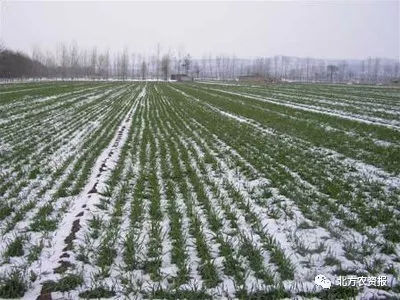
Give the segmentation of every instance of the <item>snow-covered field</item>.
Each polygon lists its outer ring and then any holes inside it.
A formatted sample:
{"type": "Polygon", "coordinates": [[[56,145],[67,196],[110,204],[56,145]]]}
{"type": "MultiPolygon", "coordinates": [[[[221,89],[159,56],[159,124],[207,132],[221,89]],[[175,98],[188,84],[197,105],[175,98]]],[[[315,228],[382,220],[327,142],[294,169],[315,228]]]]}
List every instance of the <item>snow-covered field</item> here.
{"type": "Polygon", "coordinates": [[[265,86],[153,82],[45,82],[41,83],[7,84],[0,86],[0,298],[49,299],[106,298],[188,298],[192,299],[215,298],[271,299],[292,298],[400,297],[400,88],[364,86],[284,84],[265,86]],[[385,278],[388,284],[345,287],[336,284],[339,276],[376,277],[385,278]],[[333,284],[330,289],[323,289],[313,283],[317,274],[325,275],[333,284]]]}

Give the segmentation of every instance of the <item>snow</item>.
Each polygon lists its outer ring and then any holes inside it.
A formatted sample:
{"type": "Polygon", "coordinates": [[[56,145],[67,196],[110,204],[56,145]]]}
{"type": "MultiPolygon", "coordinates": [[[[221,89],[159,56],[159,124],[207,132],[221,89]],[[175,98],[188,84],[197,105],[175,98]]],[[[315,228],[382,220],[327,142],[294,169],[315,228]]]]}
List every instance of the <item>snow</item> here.
{"type": "MultiPolygon", "coordinates": [[[[60,257],[66,245],[64,241],[71,231],[72,225],[80,213],[85,212],[80,218],[80,222],[86,222],[89,216],[91,211],[95,209],[95,205],[99,203],[100,197],[98,193],[93,194],[89,193],[97,183],[97,189],[100,191],[104,189],[106,185],[106,181],[116,164],[122,148],[125,143],[132,120],[131,116],[137,108],[136,102],[118,128],[110,144],[105,148],[97,159],[87,183],[80,194],[74,198],[67,213],[63,217],[62,221],[59,223],[58,228],[53,234],[50,248],[43,249],[40,260],[46,262],[41,267],[38,273],[40,274],[38,278],[31,289],[24,295],[24,299],[32,299],[37,297],[40,293],[41,287],[41,283],[47,280],[52,280],[56,279],[53,270],[59,266],[60,257]],[[100,173],[98,171],[104,163],[106,166],[106,172],[100,173]],[[118,136],[121,131],[122,135],[118,136]],[[84,204],[87,207],[84,209],[84,204]]],[[[139,97],[145,96],[145,89],[144,87],[139,97]]]]}
{"type": "Polygon", "coordinates": [[[382,118],[374,117],[363,116],[359,115],[345,114],[342,112],[333,110],[323,109],[320,107],[310,105],[296,104],[292,104],[286,101],[277,101],[271,98],[257,96],[252,94],[231,92],[225,90],[217,89],[211,89],[216,91],[241,96],[246,98],[259,100],[279,105],[297,109],[307,111],[323,114],[334,116],[339,118],[346,119],[363,123],[381,126],[393,129],[400,130],[400,121],[383,119],[382,118]]]}
{"type": "MultiPolygon", "coordinates": [[[[332,256],[337,259],[344,270],[357,270],[369,272],[366,268],[379,258],[399,271],[400,265],[394,255],[383,254],[378,246],[386,242],[381,226],[360,232],[343,224],[343,220],[333,212],[324,225],[315,220],[293,195],[310,195],[316,199],[310,208],[316,214],[325,207],[321,200],[331,204],[339,201],[323,193],[321,181],[313,181],[291,162],[298,162],[290,157],[285,160],[275,160],[272,146],[262,153],[255,145],[236,145],[198,118],[194,108],[210,113],[210,120],[227,121],[257,138],[274,140],[281,146],[289,145],[310,161],[304,161],[305,167],[315,161],[323,168],[319,173],[332,180],[340,175],[351,184],[355,192],[364,190],[354,185],[358,182],[379,182],[387,194],[400,187],[400,178],[364,161],[348,157],[331,149],[316,146],[309,142],[274,130],[251,118],[229,112],[207,101],[208,90],[213,90],[278,104],[298,109],[358,120],[363,124],[370,124],[370,115],[345,115],[339,110],[325,108],[321,106],[286,102],[249,94],[202,87],[205,96],[196,98],[177,85],[142,83],[128,95],[135,100],[110,135],[111,141],[96,159],[88,179],[78,196],[62,198],[51,202],[51,196],[66,176],[72,172],[72,165],[66,168],[48,192],[37,200],[37,204],[12,231],[2,237],[0,251],[2,255],[14,234],[29,226],[41,206],[52,202],[55,210],[51,217],[59,217],[58,228],[48,234],[30,233],[30,243],[35,244],[41,240],[46,241],[39,259],[29,266],[23,257],[14,257],[0,267],[1,274],[13,267],[25,267],[39,275],[23,299],[34,299],[39,295],[44,281],[60,279],[60,275],[54,272],[64,251],[66,237],[70,234],[74,221],[78,219],[82,227],[76,234],[74,245],[90,248],[89,264],[77,260],[77,246],[64,261],[74,263],[73,273],[84,275],[84,285],[68,293],[52,293],[53,299],[77,298],[80,291],[99,284],[115,288],[117,298],[142,296],[158,287],[168,290],[180,270],[172,261],[173,241],[170,236],[171,222],[162,163],[172,170],[172,148],[176,148],[179,158],[188,155],[188,165],[179,159],[178,165],[183,174],[189,169],[205,192],[205,199],[196,193],[196,181],[187,176],[181,183],[187,185],[191,198],[186,200],[176,184],[173,199],[181,216],[181,233],[185,242],[190,280],[178,289],[189,290],[205,287],[202,275],[202,260],[196,246],[196,234],[192,232],[192,216],[199,221],[201,232],[213,265],[221,281],[215,288],[206,288],[206,293],[216,298],[233,298],[238,288],[234,278],[225,274],[225,257],[220,249],[223,241],[233,250],[234,257],[245,271],[244,286],[249,291],[267,291],[281,283],[290,293],[318,291],[313,282],[315,274],[324,274],[333,280],[338,267],[325,264],[325,257],[332,256]],[[123,254],[123,243],[131,229],[130,212],[134,189],[141,174],[146,175],[155,172],[160,195],[161,279],[154,281],[143,265],[127,272],[123,254]],[[93,216],[102,217],[105,225],[113,219],[114,205],[124,183],[129,186],[121,216],[116,218],[117,226],[114,246],[118,252],[110,267],[110,277],[93,277],[101,268],[93,263],[100,244],[108,233],[107,228],[96,238],[90,238],[89,221],[93,216]],[[127,152],[120,181],[114,188],[107,210],[101,210],[95,206],[100,203],[100,193],[106,188],[108,179],[120,159],[123,146],[128,144],[137,146],[137,153],[127,152]],[[263,270],[273,277],[274,284],[268,285],[257,277],[247,256],[240,251],[245,239],[251,241],[251,245],[262,257],[261,263],[263,270]],[[271,249],[278,249],[294,267],[294,279],[282,281],[281,264],[275,260],[271,249]],[[371,253],[355,259],[349,259],[346,248],[350,245],[358,251],[369,247],[371,253]],[[149,143],[145,145],[144,132],[150,132],[155,144],[155,161],[150,162],[153,153],[149,143]],[[287,175],[288,186],[276,184],[273,176],[280,171],[287,175]],[[183,103],[163,93],[166,88],[182,94],[183,103]],[[212,214],[222,224],[218,232],[214,232],[208,214],[212,214]],[[257,154],[269,168],[260,168],[252,155],[257,154]],[[232,212],[237,219],[233,221],[227,219],[227,212],[232,212]],[[161,153],[160,143],[164,143],[166,153],[161,153]],[[233,190],[240,196],[236,199],[230,196],[233,190]],[[67,210],[62,215],[61,207],[67,203],[67,210]],[[141,165],[141,155],[145,155],[145,163],[141,165]],[[213,157],[212,163],[207,160],[208,154],[213,157]],[[190,203],[194,207],[192,212],[188,211],[190,203]],[[128,284],[133,290],[127,295],[128,284]],[[293,194],[284,193],[288,187],[293,194]],[[207,200],[211,206],[204,205],[207,200]],[[299,226],[306,223],[309,227],[299,226]]],[[[91,107],[99,113],[90,124],[77,124],[73,137],[63,144],[63,139],[68,137],[71,126],[63,127],[66,120],[86,118],[84,113],[75,115],[73,110],[64,113],[56,111],[59,102],[50,107],[55,109],[55,115],[46,117],[55,127],[48,130],[59,131],[56,150],[41,163],[57,168],[69,157],[76,161],[83,143],[94,129],[99,127],[108,109],[107,105],[91,107]]],[[[146,181],[142,217],[135,231],[138,263],[144,265],[152,259],[149,255],[149,246],[154,234],[152,230],[150,184],[146,181]]],[[[38,189],[49,183],[50,175],[30,181],[28,186],[21,188],[15,207],[20,208],[29,200],[35,200],[38,189]]],[[[127,90],[123,87],[99,94],[86,90],[86,99],[77,105],[96,102],[102,96],[113,99],[127,90]]],[[[29,172],[32,161],[47,145],[39,144],[21,167],[23,172],[29,172]]],[[[345,204],[335,203],[338,210],[351,219],[359,216],[345,204]]],[[[0,153],[13,150],[12,135],[0,141],[0,153]]],[[[384,204],[382,199],[367,198],[366,208],[384,204]]],[[[386,119],[377,118],[373,124],[398,129],[386,119]]],[[[359,294],[366,296],[381,293],[394,294],[366,288],[359,294]]],[[[390,148],[397,143],[374,139],[374,143],[390,148]]],[[[0,173],[17,178],[13,168],[8,168],[0,173]]],[[[34,99],[35,103],[58,100],[50,97],[34,99]]],[[[67,95],[66,101],[71,101],[80,93],[67,95]]],[[[339,130],[326,125],[327,134],[339,130]]],[[[400,253],[399,245],[393,244],[396,254],[400,253]]],[[[389,276],[393,286],[398,279],[389,276]]],[[[389,210],[397,216],[396,207],[389,210]]],[[[33,113],[43,112],[40,108],[33,113]]],[[[350,130],[344,134],[352,135],[350,130]]]]}

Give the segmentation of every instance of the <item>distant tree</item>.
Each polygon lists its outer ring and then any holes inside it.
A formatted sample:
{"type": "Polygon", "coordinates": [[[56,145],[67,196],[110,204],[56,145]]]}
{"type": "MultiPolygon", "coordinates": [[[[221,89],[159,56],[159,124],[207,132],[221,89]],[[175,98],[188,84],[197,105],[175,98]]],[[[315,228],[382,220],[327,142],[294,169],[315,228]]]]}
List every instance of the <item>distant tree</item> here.
{"type": "Polygon", "coordinates": [[[97,67],[98,63],[97,53],[97,49],[95,46],[92,50],[90,60],[90,69],[89,67],[90,72],[90,76],[92,77],[96,76],[97,67]]]}
{"type": "Polygon", "coordinates": [[[265,58],[264,67],[264,77],[266,78],[270,78],[271,76],[271,61],[273,61],[269,58],[265,58]]]}
{"type": "Polygon", "coordinates": [[[80,71],[79,72],[79,76],[81,76],[86,77],[86,78],[91,76],[91,69],[90,62],[91,56],[90,58],[87,50],[83,50],[80,56],[79,67],[80,71]]]}
{"type": "Polygon", "coordinates": [[[395,63],[395,64],[393,72],[393,78],[398,79],[399,79],[400,75],[400,63],[399,62],[395,63]]]}
{"type": "Polygon", "coordinates": [[[168,80],[169,71],[170,67],[170,62],[171,62],[169,54],[165,54],[162,58],[161,63],[161,69],[164,79],[164,80],[168,80]]]}
{"type": "Polygon", "coordinates": [[[190,54],[187,54],[184,58],[183,63],[182,65],[185,71],[185,74],[188,75],[189,73],[189,72],[191,65],[191,58],[190,54]]]}
{"type": "Polygon", "coordinates": [[[203,56],[201,60],[201,67],[202,77],[206,77],[207,75],[207,59],[206,55],[203,55],[203,56]]]}
{"type": "Polygon", "coordinates": [[[380,67],[380,60],[379,58],[375,58],[375,61],[373,71],[373,82],[376,83],[378,82],[378,79],[380,67]]]}
{"type": "Polygon", "coordinates": [[[279,65],[279,56],[275,56],[274,59],[274,75],[275,79],[278,79],[279,75],[278,71],[279,65]]]}
{"type": "Polygon", "coordinates": [[[361,63],[361,71],[360,78],[361,82],[364,82],[365,78],[365,60],[362,60],[361,63]]]}
{"type": "Polygon", "coordinates": [[[290,57],[286,56],[282,56],[281,58],[282,72],[284,74],[284,78],[287,78],[288,76],[288,68],[291,61],[290,57]]]}
{"type": "Polygon", "coordinates": [[[176,70],[179,75],[181,72],[181,68],[183,64],[182,51],[183,51],[181,47],[178,51],[177,56],[175,62],[176,60],[176,70]]]}
{"type": "Polygon", "coordinates": [[[342,60],[339,65],[338,67],[339,79],[340,82],[344,82],[347,78],[346,77],[347,74],[346,74],[348,66],[346,61],[344,60],[342,60]]]}
{"type": "Polygon", "coordinates": [[[196,78],[199,78],[200,71],[200,67],[198,63],[196,62],[194,65],[194,73],[196,76],[196,78]]]}
{"type": "Polygon", "coordinates": [[[128,75],[128,73],[129,59],[127,47],[126,49],[125,47],[120,57],[120,64],[119,62],[120,70],[120,74],[123,80],[127,80],[126,79],[128,75]]]}
{"type": "Polygon", "coordinates": [[[199,78],[224,79],[233,79],[241,75],[258,75],[267,78],[275,77],[308,82],[317,81],[343,82],[356,79],[364,83],[390,82],[399,79],[400,67],[398,60],[378,58],[369,58],[356,62],[347,60],[333,61],[321,59],[290,57],[286,56],[262,57],[247,59],[237,58],[233,56],[223,55],[213,56],[210,52],[200,59],[192,58],[190,54],[182,55],[186,52],[182,48],[177,51],[170,50],[165,56],[161,54],[159,43],[151,54],[128,53],[127,48],[118,53],[108,51],[102,52],[95,47],[91,49],[79,49],[76,41],[69,44],[59,44],[55,52],[50,51],[42,52],[38,48],[34,48],[30,56],[8,50],[0,43],[0,52],[9,51],[7,57],[10,61],[2,62],[8,66],[12,65],[17,69],[6,74],[2,65],[2,76],[60,77],[64,78],[69,77],[74,78],[87,77],[94,78],[100,75],[102,78],[117,77],[124,80],[129,77],[146,79],[150,77],[167,79],[171,72],[187,74],[199,78]],[[27,61],[22,57],[31,59],[27,61]]]}
{"type": "Polygon", "coordinates": [[[181,59],[179,56],[174,58],[175,66],[175,72],[179,74],[181,73],[181,59]]]}
{"type": "Polygon", "coordinates": [[[311,59],[310,58],[306,58],[305,65],[306,63],[306,82],[310,81],[309,80],[309,76],[310,68],[311,59]]]}
{"type": "Polygon", "coordinates": [[[157,56],[155,55],[151,55],[149,59],[149,65],[148,72],[149,76],[153,78],[157,78],[158,80],[158,73],[157,75],[158,69],[157,71],[158,65],[157,56]]]}
{"type": "Polygon", "coordinates": [[[60,47],[61,70],[61,76],[63,79],[68,76],[69,71],[68,73],[69,57],[68,50],[65,44],[61,44],[60,47]]]}
{"type": "Polygon", "coordinates": [[[211,52],[208,56],[208,62],[209,72],[209,76],[210,78],[214,78],[214,66],[212,57],[211,52]]]}
{"type": "Polygon", "coordinates": [[[328,65],[327,67],[327,71],[330,76],[330,82],[333,82],[333,75],[338,71],[338,67],[335,65],[328,65]]]}
{"type": "Polygon", "coordinates": [[[135,72],[136,68],[135,64],[136,60],[136,56],[137,55],[133,54],[131,56],[131,74],[132,78],[135,78],[135,72]]]}
{"type": "Polygon", "coordinates": [[[253,69],[251,73],[254,75],[255,74],[259,75],[260,77],[263,73],[264,66],[264,62],[263,58],[256,58],[253,62],[252,70],[253,69]]]}
{"type": "Polygon", "coordinates": [[[217,56],[215,59],[216,67],[216,78],[219,79],[221,78],[221,62],[222,58],[221,56],[217,56]]]}
{"type": "Polygon", "coordinates": [[[101,54],[98,58],[98,72],[103,79],[105,79],[109,77],[110,67],[110,63],[109,52],[108,49],[105,53],[101,54]]]}
{"type": "Polygon", "coordinates": [[[141,72],[142,80],[145,80],[146,79],[147,71],[147,65],[144,59],[142,62],[141,68],[141,72]]]}
{"type": "Polygon", "coordinates": [[[46,76],[53,77],[57,75],[57,66],[55,57],[52,52],[48,51],[46,52],[45,61],[45,65],[47,69],[47,73],[46,76]]]}
{"type": "Polygon", "coordinates": [[[70,49],[70,62],[71,76],[72,80],[74,77],[78,77],[79,71],[79,52],[77,43],[74,40],[71,44],[70,49]]]}
{"type": "Polygon", "coordinates": [[[22,53],[16,52],[2,48],[0,51],[0,78],[10,78],[37,77],[42,76],[47,73],[46,67],[41,63],[37,61],[33,60],[26,55],[22,53]]]}
{"type": "MultiPolygon", "coordinates": [[[[42,64],[43,64],[45,60],[43,55],[39,47],[37,46],[36,45],[33,49],[31,58],[32,58],[33,61],[39,62],[42,64]]],[[[35,68],[39,68],[40,70],[40,66],[37,64],[32,64],[32,69],[33,67],[31,74],[36,74],[45,75],[38,72],[40,71],[35,69],[35,68]]]]}
{"type": "Polygon", "coordinates": [[[233,56],[232,59],[232,61],[231,74],[230,76],[233,80],[236,76],[236,68],[237,60],[236,56],[233,56]]]}
{"type": "Polygon", "coordinates": [[[156,49],[156,76],[157,80],[159,80],[160,74],[160,48],[161,50],[160,45],[158,42],[156,49]]]}

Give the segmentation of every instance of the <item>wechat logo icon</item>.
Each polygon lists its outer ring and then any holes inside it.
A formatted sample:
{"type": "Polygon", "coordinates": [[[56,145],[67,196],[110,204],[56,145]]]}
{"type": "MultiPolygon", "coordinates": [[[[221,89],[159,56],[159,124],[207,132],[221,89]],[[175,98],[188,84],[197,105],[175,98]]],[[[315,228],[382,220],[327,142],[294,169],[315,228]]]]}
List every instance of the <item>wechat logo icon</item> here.
{"type": "Polygon", "coordinates": [[[328,289],[330,288],[332,284],[330,280],[325,276],[320,274],[316,276],[314,281],[316,285],[320,286],[324,289],[328,289]]]}

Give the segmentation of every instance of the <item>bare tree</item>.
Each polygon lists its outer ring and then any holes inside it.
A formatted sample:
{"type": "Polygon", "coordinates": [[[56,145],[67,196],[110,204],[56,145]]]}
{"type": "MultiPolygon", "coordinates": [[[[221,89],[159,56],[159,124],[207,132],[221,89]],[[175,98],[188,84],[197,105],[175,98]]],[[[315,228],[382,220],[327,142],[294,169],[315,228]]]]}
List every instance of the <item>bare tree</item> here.
{"type": "MultiPolygon", "coordinates": [[[[364,83],[390,82],[394,80],[399,80],[400,65],[398,60],[383,59],[370,57],[359,62],[344,60],[340,61],[282,56],[269,57],[260,57],[253,59],[243,59],[228,55],[222,55],[214,56],[210,53],[200,59],[192,58],[190,54],[183,55],[183,49],[162,54],[160,44],[156,46],[155,52],[147,56],[128,52],[126,48],[121,52],[99,51],[96,47],[79,50],[75,41],[68,45],[60,43],[53,55],[50,51],[42,53],[39,48],[34,48],[30,57],[21,53],[10,51],[1,46],[0,53],[8,50],[7,59],[17,59],[23,66],[15,66],[16,72],[4,71],[6,67],[0,66],[2,76],[31,76],[35,77],[50,76],[69,77],[73,78],[86,77],[95,78],[99,76],[103,78],[118,77],[124,80],[128,78],[147,78],[168,79],[171,72],[184,73],[198,78],[225,79],[234,79],[238,75],[253,75],[257,74],[266,78],[281,78],[299,81],[318,81],[343,82],[356,79],[364,83]]],[[[13,62],[4,62],[8,66],[12,66],[13,62]]]]}
{"type": "Polygon", "coordinates": [[[233,79],[237,76],[235,75],[236,69],[237,60],[236,56],[233,56],[232,59],[232,65],[231,74],[231,78],[233,79]]]}
{"type": "Polygon", "coordinates": [[[221,78],[221,58],[222,60],[221,56],[217,56],[215,60],[217,61],[215,61],[216,63],[216,78],[219,79],[221,78]]]}
{"type": "Polygon", "coordinates": [[[168,80],[168,76],[170,71],[170,58],[169,54],[165,54],[162,58],[161,63],[161,69],[164,79],[164,80],[168,80]]]}
{"type": "Polygon", "coordinates": [[[190,54],[187,54],[184,58],[182,67],[183,65],[185,72],[185,74],[189,75],[189,71],[191,66],[191,58],[190,54]]]}
{"type": "Polygon", "coordinates": [[[120,64],[119,62],[120,70],[120,74],[122,78],[122,80],[126,80],[126,79],[128,75],[128,70],[129,62],[128,49],[126,48],[125,47],[120,57],[120,64]]]}
{"type": "Polygon", "coordinates": [[[274,75],[275,73],[274,77],[277,79],[279,74],[278,73],[279,57],[280,56],[275,56],[274,59],[274,75]]]}
{"type": "Polygon", "coordinates": [[[291,60],[290,57],[286,56],[282,56],[281,59],[281,61],[283,72],[282,71],[284,78],[287,78],[288,68],[291,60]]]}
{"type": "Polygon", "coordinates": [[[147,75],[147,65],[144,59],[142,62],[141,68],[141,72],[142,80],[145,80],[147,75]]]}
{"type": "Polygon", "coordinates": [[[79,53],[78,46],[75,40],[71,43],[70,50],[70,60],[71,78],[73,79],[76,77],[78,77],[79,67],[79,53]]]}
{"type": "Polygon", "coordinates": [[[68,73],[69,57],[68,50],[65,44],[60,44],[59,48],[60,54],[61,75],[61,76],[63,79],[68,76],[69,71],[68,73]]]}
{"type": "Polygon", "coordinates": [[[207,75],[207,70],[206,72],[207,66],[207,59],[206,55],[203,55],[202,59],[201,60],[201,68],[202,76],[204,79],[207,75]]]}
{"type": "Polygon", "coordinates": [[[335,65],[328,65],[327,67],[327,71],[330,75],[330,82],[333,82],[333,75],[338,71],[338,67],[335,65]]]}
{"type": "Polygon", "coordinates": [[[110,74],[110,58],[109,51],[107,51],[102,57],[101,72],[102,77],[106,79],[109,78],[110,74]]]}
{"type": "Polygon", "coordinates": [[[344,82],[346,79],[347,63],[345,60],[342,60],[339,65],[338,67],[339,79],[340,82],[344,82]]]}
{"type": "Polygon", "coordinates": [[[91,53],[90,64],[90,75],[92,78],[97,75],[96,74],[97,69],[96,69],[98,61],[97,56],[97,48],[95,47],[94,46],[91,53]]]}
{"type": "Polygon", "coordinates": [[[306,58],[306,63],[305,61],[306,65],[306,82],[309,82],[309,78],[310,64],[310,58],[306,58]]]}
{"type": "Polygon", "coordinates": [[[182,56],[181,51],[179,51],[177,57],[175,59],[175,69],[178,74],[182,73],[181,72],[182,56]]]}
{"type": "MultiPolygon", "coordinates": [[[[44,62],[44,57],[39,47],[38,46],[34,46],[32,52],[32,59],[35,61],[39,62],[43,64],[44,62]]],[[[38,72],[38,68],[40,68],[40,65],[36,64],[32,64],[32,74],[37,74],[38,72]]]]}
{"type": "Polygon", "coordinates": [[[373,71],[373,82],[376,83],[378,82],[379,71],[380,67],[380,60],[379,58],[375,58],[375,61],[373,71]]]}
{"type": "Polygon", "coordinates": [[[400,75],[400,63],[398,62],[396,62],[394,67],[393,74],[393,78],[397,80],[399,79],[400,75]]]}
{"type": "Polygon", "coordinates": [[[159,80],[160,72],[160,45],[158,42],[156,52],[156,76],[157,80],[159,80]]]}
{"type": "Polygon", "coordinates": [[[135,72],[136,68],[135,63],[136,59],[136,55],[133,53],[131,56],[131,77],[134,78],[135,78],[135,72]]]}
{"type": "Polygon", "coordinates": [[[196,74],[196,78],[199,78],[200,71],[200,67],[198,63],[196,62],[194,65],[194,74],[196,74]]]}
{"type": "Polygon", "coordinates": [[[56,76],[56,69],[57,65],[55,57],[52,52],[48,51],[46,53],[45,61],[45,65],[47,69],[47,76],[52,77],[56,76]]]}

